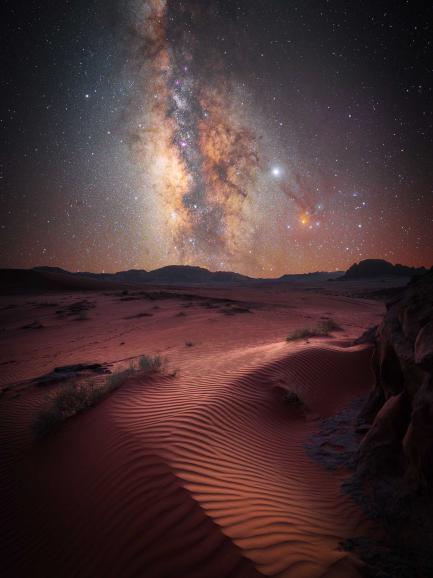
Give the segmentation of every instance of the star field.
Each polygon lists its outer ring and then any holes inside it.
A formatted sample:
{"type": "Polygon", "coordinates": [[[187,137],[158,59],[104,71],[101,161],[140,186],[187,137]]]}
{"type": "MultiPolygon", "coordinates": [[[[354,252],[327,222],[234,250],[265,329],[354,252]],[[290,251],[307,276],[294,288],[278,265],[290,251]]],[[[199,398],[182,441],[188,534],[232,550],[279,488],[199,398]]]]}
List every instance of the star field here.
{"type": "Polygon", "coordinates": [[[381,258],[410,265],[433,265],[433,90],[432,9],[421,2],[372,2],[249,0],[202,2],[195,0],[138,0],[101,2],[28,2],[24,7],[7,1],[3,22],[2,133],[0,217],[1,267],[56,265],[72,270],[113,271],[135,268],[149,269],[176,263],[199,265],[215,270],[232,270],[255,276],[277,276],[285,273],[340,269],[364,258],[381,258]]]}

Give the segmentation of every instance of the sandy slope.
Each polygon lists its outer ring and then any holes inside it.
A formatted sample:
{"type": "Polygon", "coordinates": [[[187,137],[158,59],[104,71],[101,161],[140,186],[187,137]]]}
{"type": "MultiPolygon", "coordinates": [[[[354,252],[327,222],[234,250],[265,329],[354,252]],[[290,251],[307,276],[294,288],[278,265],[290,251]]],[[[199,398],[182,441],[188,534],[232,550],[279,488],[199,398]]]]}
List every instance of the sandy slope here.
{"type": "Polygon", "coordinates": [[[345,299],[298,292],[253,300],[249,294],[251,313],[228,315],[196,303],[186,308],[182,300],[159,301],[152,317],[124,319],[156,304],[116,300],[106,296],[92,296],[98,304],[87,322],[59,321],[45,310],[44,329],[22,334],[17,327],[33,317],[33,306],[20,307],[20,319],[10,317],[9,350],[5,353],[22,361],[5,366],[4,384],[30,378],[49,370],[56,364],[90,360],[109,361],[124,359],[146,351],[167,353],[171,366],[180,369],[177,378],[163,377],[129,383],[91,411],[73,419],[51,438],[34,444],[28,431],[32,416],[45,400],[41,388],[22,384],[4,394],[0,407],[1,473],[1,511],[4,524],[1,543],[4,575],[59,577],[222,577],[227,576],[358,577],[357,562],[337,547],[340,539],[361,533],[365,525],[355,507],[339,492],[340,478],[322,469],[305,455],[303,444],[317,427],[317,417],[334,412],[370,385],[369,351],[364,347],[340,347],[336,339],[291,345],[282,341],[288,330],[330,314],[345,326],[342,338],[359,332],[379,315],[382,305],[345,299]],[[283,389],[296,390],[307,406],[307,411],[288,406],[281,397],[283,389]],[[185,339],[195,343],[186,348],[185,339]]]}

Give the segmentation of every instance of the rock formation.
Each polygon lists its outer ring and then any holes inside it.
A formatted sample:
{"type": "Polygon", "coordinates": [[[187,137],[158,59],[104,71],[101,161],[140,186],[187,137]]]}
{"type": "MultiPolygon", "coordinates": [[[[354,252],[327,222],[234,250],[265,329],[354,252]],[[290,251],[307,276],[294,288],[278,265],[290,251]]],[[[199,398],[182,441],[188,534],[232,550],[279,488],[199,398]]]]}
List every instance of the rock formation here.
{"type": "Polygon", "coordinates": [[[399,264],[394,265],[386,260],[380,259],[367,259],[354,264],[353,264],[339,280],[347,280],[363,278],[396,277],[411,277],[415,275],[422,275],[426,273],[426,269],[423,267],[418,268],[406,266],[399,264]]]}
{"type": "Polygon", "coordinates": [[[429,553],[433,550],[433,302],[433,269],[421,277],[414,278],[398,297],[388,304],[385,316],[376,333],[376,344],[373,361],[376,378],[376,383],[361,414],[360,420],[371,424],[359,448],[357,464],[357,475],[364,487],[362,500],[371,513],[383,523],[395,545],[404,550],[414,567],[423,572],[433,572],[433,562],[429,553]]]}
{"type": "MultiPolygon", "coordinates": [[[[430,436],[431,449],[426,447],[426,440],[422,441],[423,449],[419,446],[421,431],[429,432],[433,426],[433,270],[423,276],[415,279],[400,296],[387,305],[387,312],[376,333],[376,347],[373,359],[373,363],[376,376],[376,383],[363,412],[364,420],[374,422],[362,444],[361,453],[371,453],[373,449],[387,448],[385,452],[389,457],[401,458],[412,475],[420,481],[430,479],[428,461],[433,462],[433,436],[430,436]]],[[[367,460],[372,461],[371,454],[367,460]]]]}

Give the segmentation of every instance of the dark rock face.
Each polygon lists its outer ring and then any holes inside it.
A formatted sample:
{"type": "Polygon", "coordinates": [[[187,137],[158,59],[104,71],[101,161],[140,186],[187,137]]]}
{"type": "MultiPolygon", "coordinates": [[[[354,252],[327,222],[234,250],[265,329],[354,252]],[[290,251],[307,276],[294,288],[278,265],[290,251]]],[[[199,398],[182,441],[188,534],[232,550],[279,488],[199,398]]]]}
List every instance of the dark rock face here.
{"type": "Polygon", "coordinates": [[[409,277],[426,273],[426,269],[423,267],[420,268],[410,267],[398,264],[394,265],[386,260],[380,259],[367,259],[354,264],[348,269],[343,277],[340,277],[341,280],[365,278],[390,277],[398,276],[403,277],[409,277]]]}
{"type": "MultiPolygon", "coordinates": [[[[406,552],[416,568],[422,572],[428,567],[428,572],[433,572],[433,562],[429,554],[433,547],[433,269],[423,276],[413,280],[396,300],[388,304],[388,310],[376,333],[376,347],[373,359],[376,383],[361,413],[360,421],[372,424],[361,443],[358,453],[356,474],[364,487],[364,494],[360,501],[368,505],[370,511],[374,511],[392,538],[394,544],[406,552]]],[[[413,576],[433,575],[420,573],[413,576]]]]}
{"type": "Polygon", "coordinates": [[[433,481],[425,456],[433,454],[433,363],[433,269],[426,274],[410,283],[400,297],[388,304],[388,309],[383,321],[376,331],[376,348],[373,359],[376,381],[375,386],[362,413],[363,419],[374,424],[361,445],[361,463],[372,463],[373,459],[369,453],[372,448],[385,447],[391,443],[392,453],[402,459],[406,465],[406,474],[418,480],[433,481]],[[425,431],[426,439],[421,441],[421,431],[425,431]],[[431,445],[431,450],[424,446],[431,445]]]}

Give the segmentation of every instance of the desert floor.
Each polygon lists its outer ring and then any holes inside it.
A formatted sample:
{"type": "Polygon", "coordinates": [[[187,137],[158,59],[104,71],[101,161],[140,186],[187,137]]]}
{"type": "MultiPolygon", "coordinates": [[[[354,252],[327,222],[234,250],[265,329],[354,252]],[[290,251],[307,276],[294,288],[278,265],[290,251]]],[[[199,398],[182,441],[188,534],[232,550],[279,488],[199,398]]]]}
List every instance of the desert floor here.
{"type": "Polygon", "coordinates": [[[351,346],[351,341],[382,318],[385,306],[380,302],[286,285],[254,288],[146,289],[122,291],[3,296],[0,301],[0,464],[2,576],[38,577],[189,578],[276,576],[292,578],[338,577],[350,578],[360,576],[360,562],[338,545],[346,538],[361,535],[370,528],[353,502],[340,491],[346,471],[330,472],[309,458],[304,447],[322,419],[342,409],[351,400],[368,391],[373,379],[370,364],[371,350],[365,345],[351,346]],[[159,354],[167,358],[167,370],[158,376],[135,376],[96,406],[69,420],[44,440],[34,440],[31,428],[33,418],[64,383],[38,384],[37,379],[59,366],[88,362],[107,363],[111,371],[124,366],[143,354],[159,354]],[[313,326],[323,318],[332,318],[343,327],[329,337],[289,342],[284,339],[292,330],[313,326]],[[283,398],[287,389],[296,392],[305,405],[293,407],[283,398]]]}

